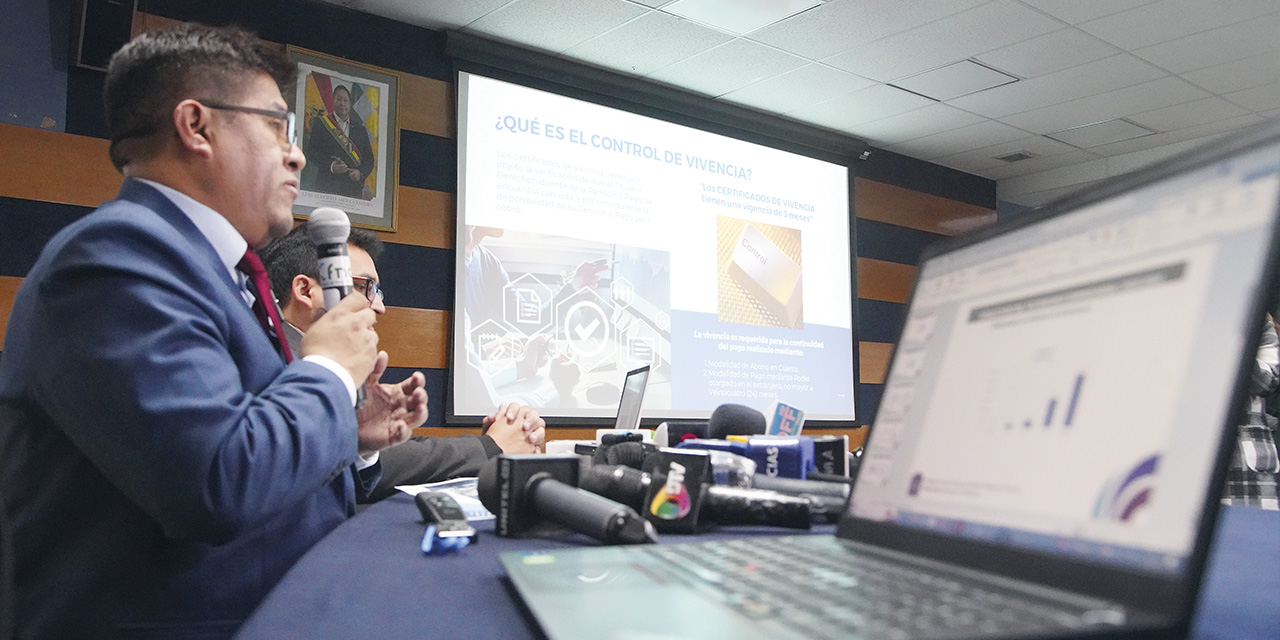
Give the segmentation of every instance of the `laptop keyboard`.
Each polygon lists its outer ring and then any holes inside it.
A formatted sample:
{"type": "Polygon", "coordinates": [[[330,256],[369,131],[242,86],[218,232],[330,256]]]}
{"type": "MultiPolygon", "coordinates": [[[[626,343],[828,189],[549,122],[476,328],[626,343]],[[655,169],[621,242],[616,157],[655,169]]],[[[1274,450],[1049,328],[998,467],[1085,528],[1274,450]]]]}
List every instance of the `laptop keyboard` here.
{"type": "Polygon", "coordinates": [[[1078,616],[1008,592],[950,578],[870,554],[855,553],[829,541],[802,537],[780,539],[778,544],[763,546],[759,540],[711,541],[701,543],[646,546],[643,550],[693,578],[693,583],[718,594],[731,607],[754,620],[776,622],[808,638],[849,640],[857,637],[893,639],[1023,636],[1080,625],[1078,616]]]}

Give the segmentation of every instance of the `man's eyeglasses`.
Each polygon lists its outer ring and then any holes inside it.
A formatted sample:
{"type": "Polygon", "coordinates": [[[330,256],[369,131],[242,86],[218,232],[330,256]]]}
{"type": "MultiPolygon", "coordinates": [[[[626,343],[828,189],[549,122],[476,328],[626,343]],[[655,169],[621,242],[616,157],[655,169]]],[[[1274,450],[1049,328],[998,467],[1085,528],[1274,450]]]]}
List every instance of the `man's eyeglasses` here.
{"type": "Polygon", "coordinates": [[[384,293],[377,282],[367,277],[353,276],[352,278],[354,290],[364,294],[371,304],[376,301],[382,301],[384,298],[384,293]]]}
{"type": "Polygon", "coordinates": [[[214,109],[250,113],[265,116],[281,122],[283,127],[277,125],[276,130],[282,144],[287,151],[297,142],[296,118],[294,112],[273,110],[227,104],[211,101],[198,101],[205,106],[214,109]]]}

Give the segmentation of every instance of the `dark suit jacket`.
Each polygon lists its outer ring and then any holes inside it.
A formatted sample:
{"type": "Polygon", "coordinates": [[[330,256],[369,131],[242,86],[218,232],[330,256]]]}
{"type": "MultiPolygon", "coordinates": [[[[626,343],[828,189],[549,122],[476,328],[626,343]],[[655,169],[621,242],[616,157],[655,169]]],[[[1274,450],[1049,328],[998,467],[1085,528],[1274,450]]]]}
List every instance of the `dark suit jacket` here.
{"type": "Polygon", "coordinates": [[[384,450],[380,453],[381,479],[366,497],[360,495],[359,502],[376,502],[394,494],[397,485],[430,483],[454,478],[478,475],[480,468],[490,457],[498,455],[502,451],[488,435],[477,436],[465,434],[451,437],[436,437],[414,436],[408,441],[384,450]]]}
{"type": "MultiPolygon", "coordinates": [[[[478,475],[480,467],[490,458],[503,452],[490,436],[464,434],[445,438],[413,436],[407,441],[382,451],[377,464],[380,479],[366,491],[358,492],[357,503],[371,504],[395,494],[397,485],[415,485],[441,481],[461,477],[473,477],[478,475]]],[[[284,327],[285,336],[293,353],[300,353],[303,332],[293,325],[286,323],[284,327]]]]}
{"type": "Polygon", "coordinates": [[[325,128],[324,117],[313,117],[304,152],[308,163],[304,177],[314,169],[314,185],[303,185],[303,187],[326,193],[357,198],[363,198],[364,181],[374,169],[376,162],[366,127],[353,112],[348,134],[360,157],[357,166],[342,147],[325,128]],[[361,181],[352,181],[347,174],[332,174],[329,167],[335,158],[342,160],[351,168],[360,169],[361,181]]]}
{"type": "Polygon", "coordinates": [[[176,206],[149,185],[126,180],[118,198],[54,236],[22,284],[9,319],[0,367],[0,491],[13,527],[19,637],[228,637],[292,564],[314,543],[345,519],[355,507],[351,463],[356,453],[356,424],[348,392],[335,374],[311,362],[283,363],[209,243],[176,206]]]}

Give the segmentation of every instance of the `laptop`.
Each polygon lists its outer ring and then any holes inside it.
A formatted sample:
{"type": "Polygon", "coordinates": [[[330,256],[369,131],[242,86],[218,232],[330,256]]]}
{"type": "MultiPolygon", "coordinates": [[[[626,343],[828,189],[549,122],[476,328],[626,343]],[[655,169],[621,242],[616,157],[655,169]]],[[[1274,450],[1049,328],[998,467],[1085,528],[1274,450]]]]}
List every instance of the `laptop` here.
{"type": "Polygon", "coordinates": [[[1187,632],[1217,515],[1221,487],[1243,410],[1264,314],[1275,303],[1280,189],[1280,126],[1255,130],[1106,183],[1017,220],[933,247],[924,254],[854,488],[835,534],[502,554],[508,577],[548,637],[555,639],[957,638],[1183,637],[1187,632]]]}

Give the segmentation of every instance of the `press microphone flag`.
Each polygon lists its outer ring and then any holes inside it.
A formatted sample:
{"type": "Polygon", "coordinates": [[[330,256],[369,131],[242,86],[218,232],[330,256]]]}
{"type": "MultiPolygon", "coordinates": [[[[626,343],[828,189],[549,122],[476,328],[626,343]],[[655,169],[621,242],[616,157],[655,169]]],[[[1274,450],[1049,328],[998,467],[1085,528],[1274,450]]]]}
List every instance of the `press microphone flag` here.
{"type": "Polygon", "coordinates": [[[350,222],[346,213],[334,207],[320,207],[311,212],[307,225],[308,236],[317,249],[319,283],[323,290],[325,309],[332,308],[354,289],[347,243],[350,232],[350,222]]]}
{"type": "Polygon", "coordinates": [[[799,436],[803,427],[805,412],[798,408],[776,400],[765,414],[769,419],[766,432],[767,435],[787,436],[799,436]]]}

